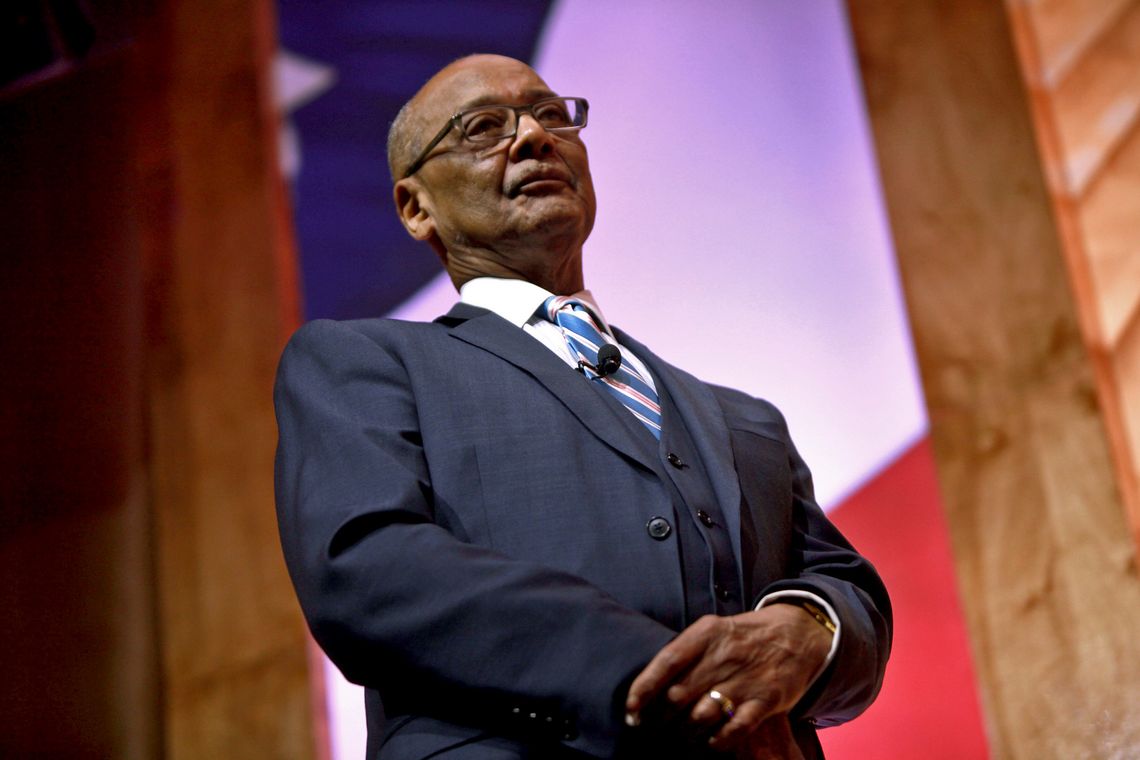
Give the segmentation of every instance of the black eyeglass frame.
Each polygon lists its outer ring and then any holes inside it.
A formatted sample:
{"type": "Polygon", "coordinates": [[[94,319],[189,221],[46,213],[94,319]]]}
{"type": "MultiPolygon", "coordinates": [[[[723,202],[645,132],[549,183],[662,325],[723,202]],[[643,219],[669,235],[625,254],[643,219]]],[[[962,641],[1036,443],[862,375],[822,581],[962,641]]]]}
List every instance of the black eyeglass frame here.
{"type": "Polygon", "coordinates": [[[468,136],[462,126],[462,119],[469,114],[492,108],[508,108],[514,112],[514,128],[509,134],[499,135],[486,141],[491,142],[514,137],[517,133],[520,114],[526,112],[539,121],[533,109],[553,101],[574,101],[582,113],[581,124],[562,127],[544,127],[545,130],[556,134],[579,131],[586,126],[588,118],[588,102],[585,98],[566,96],[549,96],[524,105],[490,104],[466,109],[453,115],[410,165],[403,175],[405,179],[411,176],[427,162],[430,153],[453,129],[458,127],[465,138],[476,142],[480,140],[468,136]]]}

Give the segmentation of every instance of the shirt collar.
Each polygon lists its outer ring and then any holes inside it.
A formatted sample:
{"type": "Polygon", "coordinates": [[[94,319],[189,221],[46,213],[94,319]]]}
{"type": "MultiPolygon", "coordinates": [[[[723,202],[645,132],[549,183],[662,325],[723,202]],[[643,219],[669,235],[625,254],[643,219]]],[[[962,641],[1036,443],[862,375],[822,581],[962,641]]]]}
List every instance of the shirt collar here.
{"type": "MultiPolygon", "coordinates": [[[[466,282],[460,289],[460,302],[490,310],[520,328],[530,321],[544,301],[554,294],[526,280],[480,277],[466,282]]],[[[605,332],[612,337],[612,333],[590,290],[582,290],[572,294],[573,298],[582,302],[594,315],[605,332]]]]}

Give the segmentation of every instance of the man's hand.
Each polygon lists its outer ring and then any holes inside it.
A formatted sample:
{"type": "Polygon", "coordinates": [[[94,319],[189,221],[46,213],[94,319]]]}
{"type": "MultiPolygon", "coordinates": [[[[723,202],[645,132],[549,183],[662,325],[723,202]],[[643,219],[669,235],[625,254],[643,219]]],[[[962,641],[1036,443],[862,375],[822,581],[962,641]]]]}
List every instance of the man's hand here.
{"type": "Polygon", "coordinates": [[[644,708],[662,700],[663,713],[685,719],[699,730],[712,731],[720,724],[708,741],[711,747],[722,750],[738,750],[747,754],[750,737],[768,718],[788,712],[803,695],[828,655],[832,635],[803,609],[794,605],[775,603],[756,610],[729,617],[704,616],[664,647],[632,682],[626,702],[627,722],[636,725],[644,708]],[[723,696],[719,702],[708,694],[713,689],[723,696]],[[725,697],[732,702],[731,716],[725,708],[725,697]]]}

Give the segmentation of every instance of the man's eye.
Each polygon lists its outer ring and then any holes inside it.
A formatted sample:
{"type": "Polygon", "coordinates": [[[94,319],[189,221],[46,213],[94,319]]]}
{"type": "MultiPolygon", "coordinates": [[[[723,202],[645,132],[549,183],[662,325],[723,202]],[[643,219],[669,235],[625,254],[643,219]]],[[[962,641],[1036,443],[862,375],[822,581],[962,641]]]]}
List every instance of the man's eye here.
{"type": "Polygon", "coordinates": [[[569,126],[572,121],[564,103],[549,103],[535,107],[534,112],[537,120],[545,127],[556,127],[569,126]]]}
{"type": "Polygon", "coordinates": [[[464,131],[468,137],[489,137],[503,131],[506,125],[506,119],[502,112],[481,112],[471,116],[464,124],[464,131]]]}

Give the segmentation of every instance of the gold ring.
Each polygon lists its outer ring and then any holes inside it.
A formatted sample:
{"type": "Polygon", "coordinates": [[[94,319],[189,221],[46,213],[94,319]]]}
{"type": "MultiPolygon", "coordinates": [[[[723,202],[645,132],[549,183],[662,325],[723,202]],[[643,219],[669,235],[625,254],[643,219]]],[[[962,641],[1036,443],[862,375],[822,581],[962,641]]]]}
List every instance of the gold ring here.
{"type": "Polygon", "coordinates": [[[733,718],[735,711],[735,706],[731,699],[714,689],[708,692],[707,696],[717,704],[723,715],[729,719],[733,718]]]}

